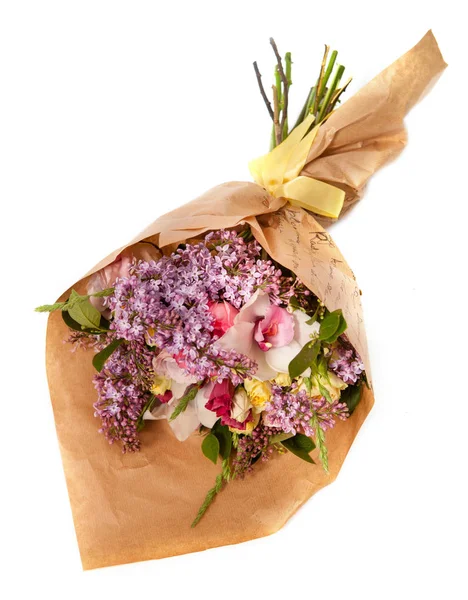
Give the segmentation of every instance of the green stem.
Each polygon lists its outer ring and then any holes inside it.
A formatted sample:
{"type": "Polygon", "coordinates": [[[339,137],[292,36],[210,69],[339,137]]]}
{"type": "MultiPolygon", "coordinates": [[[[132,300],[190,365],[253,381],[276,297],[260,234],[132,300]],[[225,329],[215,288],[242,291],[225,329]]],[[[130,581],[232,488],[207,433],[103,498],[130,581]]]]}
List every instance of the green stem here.
{"type": "Polygon", "coordinates": [[[330,58],[324,75],[317,95],[317,107],[319,107],[329,79],[336,61],[337,55],[337,51],[333,51],[330,58]]]}
{"type": "Polygon", "coordinates": [[[278,67],[277,65],[275,68],[275,85],[277,90],[278,104],[280,108],[281,111],[282,108],[282,102],[283,98],[282,89],[282,82],[278,67]]]}
{"type": "Polygon", "coordinates": [[[290,86],[292,85],[292,61],[291,54],[292,53],[288,52],[285,54],[285,58],[286,70],[285,72],[289,87],[290,86]]]}
{"type": "Polygon", "coordinates": [[[317,120],[319,124],[324,117],[327,111],[328,106],[332,97],[333,96],[338,85],[344,72],[345,68],[344,66],[338,65],[336,73],[332,82],[328,90],[320,108],[319,114],[317,120]]]}
{"type": "Polygon", "coordinates": [[[311,89],[307,104],[305,113],[304,118],[310,114],[313,110],[314,105],[315,103],[317,86],[315,86],[311,88],[311,89]]]}

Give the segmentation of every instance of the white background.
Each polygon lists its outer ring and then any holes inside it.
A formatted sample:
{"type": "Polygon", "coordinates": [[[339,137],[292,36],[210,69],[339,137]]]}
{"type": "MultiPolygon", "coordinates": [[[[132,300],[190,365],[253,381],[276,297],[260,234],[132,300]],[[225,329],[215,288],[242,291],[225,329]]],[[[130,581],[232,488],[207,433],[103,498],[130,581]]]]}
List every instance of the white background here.
{"type": "Polygon", "coordinates": [[[197,2],[43,1],[3,0],[0,4],[0,175],[2,283],[1,288],[1,534],[0,589],[4,598],[104,598],[150,597],[193,598],[281,597],[369,599],[467,598],[466,566],[467,512],[467,368],[466,133],[466,30],[456,2],[327,2],[273,1],[197,2]],[[335,239],[354,271],[362,288],[377,402],[355,443],[336,482],[316,495],[276,536],[187,556],[82,573],[48,394],[44,364],[45,317],[32,312],[33,306],[52,301],[106,253],[126,242],[159,215],[223,181],[249,178],[246,162],[264,151],[269,135],[268,117],[258,93],[251,63],[256,58],[267,81],[273,65],[267,38],[273,34],[281,50],[293,52],[293,107],[298,108],[319,66],[324,41],[338,49],[356,90],[414,44],[432,26],[449,67],[434,90],[406,119],[411,141],[401,157],[373,178],[363,202],[332,231],[335,239]]]}

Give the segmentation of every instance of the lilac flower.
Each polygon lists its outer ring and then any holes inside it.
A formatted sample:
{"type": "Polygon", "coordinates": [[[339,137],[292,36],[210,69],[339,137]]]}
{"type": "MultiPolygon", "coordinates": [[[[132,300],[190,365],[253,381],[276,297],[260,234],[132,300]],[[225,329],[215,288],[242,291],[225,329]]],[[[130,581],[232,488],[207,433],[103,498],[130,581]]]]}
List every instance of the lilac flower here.
{"type": "Polygon", "coordinates": [[[238,477],[243,478],[248,473],[252,471],[252,465],[253,461],[259,459],[263,462],[267,461],[273,452],[273,448],[269,445],[271,436],[280,433],[279,430],[266,426],[261,423],[252,431],[251,435],[244,435],[239,438],[236,457],[233,462],[233,469],[234,477],[238,477]]]}
{"type": "Polygon", "coordinates": [[[313,435],[313,430],[310,425],[310,421],[312,417],[312,411],[311,400],[306,391],[289,392],[277,385],[273,385],[271,399],[265,406],[265,414],[264,418],[265,422],[268,426],[277,428],[286,433],[290,433],[294,434],[301,432],[309,436],[313,435]]]}
{"type": "Polygon", "coordinates": [[[332,358],[329,362],[329,369],[332,371],[343,381],[348,384],[355,384],[364,370],[364,365],[360,357],[352,347],[348,346],[340,346],[334,350],[332,358]]]}
{"type": "Polygon", "coordinates": [[[100,430],[111,444],[117,441],[122,442],[122,448],[123,452],[139,450],[140,442],[138,438],[137,423],[144,406],[151,397],[148,391],[151,381],[148,377],[151,371],[154,353],[145,348],[132,342],[121,346],[110,356],[105,365],[105,369],[94,377],[94,384],[98,394],[98,401],[94,404],[95,415],[101,419],[101,426],[100,430]]]}
{"type": "Polygon", "coordinates": [[[218,336],[214,335],[215,320],[209,309],[213,302],[227,301],[237,308],[242,307],[259,288],[276,295],[281,291],[282,274],[270,261],[260,259],[261,248],[256,241],[247,243],[234,231],[217,231],[207,235],[204,242],[186,245],[172,254],[157,261],[135,263],[130,269],[130,276],[116,280],[114,294],[105,300],[113,316],[111,327],[117,337],[142,344],[147,343],[178,357],[179,364],[189,373],[201,379],[214,378],[220,381],[228,376],[236,385],[255,372],[255,362],[234,351],[217,348],[215,344],[218,336]]]}
{"type": "Polygon", "coordinates": [[[310,398],[306,390],[296,391],[293,386],[290,392],[277,385],[272,385],[272,396],[270,402],[266,404],[264,420],[268,426],[277,428],[287,433],[303,433],[311,438],[316,433],[311,425],[311,420],[314,416],[321,429],[325,431],[334,427],[337,418],[344,420],[350,416],[346,404],[338,401],[330,403],[324,398],[310,398]]]}

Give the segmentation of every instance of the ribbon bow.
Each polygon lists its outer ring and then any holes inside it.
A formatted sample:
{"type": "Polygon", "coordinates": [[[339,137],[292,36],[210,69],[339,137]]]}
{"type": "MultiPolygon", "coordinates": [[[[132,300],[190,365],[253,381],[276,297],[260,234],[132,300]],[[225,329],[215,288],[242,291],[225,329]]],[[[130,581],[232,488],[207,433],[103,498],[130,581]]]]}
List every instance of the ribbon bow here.
{"type": "Polygon", "coordinates": [[[305,164],[312,144],[317,134],[319,125],[315,126],[311,131],[307,133],[315,118],[314,115],[308,115],[300,125],[296,127],[286,139],[269,153],[250,162],[249,169],[256,183],[264,188],[273,196],[287,198],[291,203],[323,216],[334,218],[338,217],[342,209],[345,195],[344,191],[324,182],[308,177],[299,175],[305,164]]]}

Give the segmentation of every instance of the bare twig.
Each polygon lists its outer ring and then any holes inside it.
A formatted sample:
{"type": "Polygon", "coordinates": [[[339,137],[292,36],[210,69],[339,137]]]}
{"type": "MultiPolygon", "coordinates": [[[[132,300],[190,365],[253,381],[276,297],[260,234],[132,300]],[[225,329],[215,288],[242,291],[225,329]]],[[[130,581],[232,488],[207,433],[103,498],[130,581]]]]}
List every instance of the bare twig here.
{"type": "MultiPolygon", "coordinates": [[[[270,38],[270,43],[272,47],[276,57],[279,71],[283,85],[282,102],[282,114],[281,118],[280,133],[284,130],[287,119],[288,103],[288,98],[289,82],[287,77],[283,68],[282,60],[280,55],[276,44],[273,38],[270,38]]],[[[282,134],[280,140],[281,142],[282,134]]]]}
{"type": "Polygon", "coordinates": [[[274,84],[272,87],[273,92],[274,108],[274,115],[273,120],[275,133],[276,145],[279,145],[281,142],[281,133],[282,131],[279,120],[279,105],[278,90],[274,84]]]}
{"type": "Polygon", "coordinates": [[[261,94],[267,108],[269,114],[272,120],[274,120],[274,113],[270,102],[266,94],[262,83],[261,74],[258,68],[257,62],[254,62],[253,64],[257,79],[260,91],[261,94]]]}

